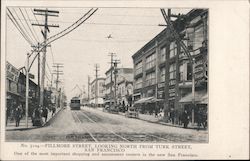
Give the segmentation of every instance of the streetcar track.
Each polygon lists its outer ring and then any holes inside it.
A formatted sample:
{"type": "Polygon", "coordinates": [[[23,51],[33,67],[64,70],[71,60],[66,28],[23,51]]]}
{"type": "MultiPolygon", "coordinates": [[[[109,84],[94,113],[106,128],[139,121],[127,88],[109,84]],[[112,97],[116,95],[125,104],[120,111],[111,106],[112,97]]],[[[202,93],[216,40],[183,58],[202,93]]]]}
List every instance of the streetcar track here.
{"type": "MultiPolygon", "coordinates": [[[[98,141],[93,135],[86,127],[82,126],[81,126],[83,129],[87,131],[87,132],[95,142],[99,142],[98,141]]],[[[77,115],[76,111],[72,111],[72,114],[75,114],[73,115],[72,116],[76,118],[76,119],[79,123],[83,123],[79,118],[77,115]]]]}
{"type": "MultiPolygon", "coordinates": [[[[151,134],[141,133],[142,134],[146,136],[152,137],[158,139],[165,141],[170,141],[168,139],[161,137],[160,137],[156,135],[151,134]]],[[[130,127],[126,126],[129,128],[132,128],[130,127]]],[[[86,115],[85,112],[84,114],[86,115]]],[[[133,128],[133,130],[134,130],[134,129],[133,128]]],[[[117,135],[118,135],[118,134],[117,133],[117,135]]],[[[129,140],[128,139],[128,141],[129,141],[129,140]]]]}
{"type": "Polygon", "coordinates": [[[80,112],[88,119],[92,122],[99,125],[100,126],[104,129],[105,129],[115,135],[123,140],[128,141],[126,142],[131,142],[122,136],[117,134],[113,131],[109,129],[108,129],[101,125],[96,122],[92,119],[86,114],[82,111],[80,112]]]}

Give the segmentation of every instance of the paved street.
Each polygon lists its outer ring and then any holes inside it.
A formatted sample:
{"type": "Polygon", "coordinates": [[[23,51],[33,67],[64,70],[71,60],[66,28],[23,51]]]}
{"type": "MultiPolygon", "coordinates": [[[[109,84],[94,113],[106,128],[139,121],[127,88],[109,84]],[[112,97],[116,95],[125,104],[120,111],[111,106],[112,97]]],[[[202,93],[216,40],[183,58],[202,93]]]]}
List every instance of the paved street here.
{"type": "Polygon", "coordinates": [[[110,141],[123,142],[192,142],[199,142],[199,143],[208,141],[208,131],[199,131],[191,129],[185,129],[176,127],[172,127],[148,122],[136,119],[131,118],[127,118],[121,115],[115,114],[106,113],[99,110],[86,107],[82,107],[81,111],[72,111],[67,108],[58,113],[58,114],[47,126],[39,128],[24,130],[6,131],[6,140],[9,141],[77,141],[100,142],[110,141]]]}

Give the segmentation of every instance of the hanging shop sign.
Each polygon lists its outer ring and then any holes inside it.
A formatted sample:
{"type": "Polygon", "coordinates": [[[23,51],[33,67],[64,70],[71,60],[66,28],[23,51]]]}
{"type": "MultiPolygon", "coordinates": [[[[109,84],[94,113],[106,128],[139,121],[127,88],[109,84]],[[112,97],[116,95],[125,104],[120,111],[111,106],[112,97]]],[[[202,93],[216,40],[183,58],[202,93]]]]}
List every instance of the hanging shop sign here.
{"type": "Polygon", "coordinates": [[[158,91],[157,94],[157,98],[162,99],[164,98],[164,91],[158,91]]]}
{"type": "Polygon", "coordinates": [[[175,95],[175,88],[171,89],[169,89],[169,97],[174,97],[175,95]]]}
{"type": "Polygon", "coordinates": [[[198,80],[203,80],[206,76],[207,78],[207,59],[205,58],[206,59],[202,58],[204,59],[197,60],[195,64],[195,79],[198,80]]]}
{"type": "Polygon", "coordinates": [[[161,88],[165,86],[165,82],[161,82],[163,83],[158,83],[158,88],[161,88]]]}
{"type": "Polygon", "coordinates": [[[18,82],[19,74],[20,76],[20,71],[8,62],[6,62],[6,78],[16,83],[18,82]]]}

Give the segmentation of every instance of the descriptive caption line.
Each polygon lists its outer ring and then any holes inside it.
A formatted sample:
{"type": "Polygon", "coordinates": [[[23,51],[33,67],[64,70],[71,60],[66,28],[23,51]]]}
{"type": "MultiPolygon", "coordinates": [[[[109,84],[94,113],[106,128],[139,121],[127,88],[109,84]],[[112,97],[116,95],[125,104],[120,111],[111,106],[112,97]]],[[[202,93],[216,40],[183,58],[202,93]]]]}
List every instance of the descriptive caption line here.
{"type": "Polygon", "coordinates": [[[189,145],[183,145],[179,144],[175,145],[151,144],[145,145],[147,144],[93,144],[77,143],[73,144],[61,143],[31,144],[27,144],[24,143],[20,144],[21,150],[13,152],[14,156],[30,156],[34,157],[37,156],[41,157],[50,156],[57,156],[55,157],[62,156],[84,157],[97,156],[95,157],[102,156],[124,156],[129,157],[127,156],[134,157],[173,157],[198,157],[198,155],[191,152],[193,146],[189,145]],[[144,152],[149,150],[151,152],[144,152]]]}

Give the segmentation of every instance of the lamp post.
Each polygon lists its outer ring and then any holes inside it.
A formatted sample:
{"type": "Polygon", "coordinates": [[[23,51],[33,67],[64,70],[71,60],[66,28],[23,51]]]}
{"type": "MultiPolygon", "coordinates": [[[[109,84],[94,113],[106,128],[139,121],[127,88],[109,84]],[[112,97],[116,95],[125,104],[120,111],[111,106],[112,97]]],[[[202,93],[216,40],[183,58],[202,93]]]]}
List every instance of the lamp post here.
{"type": "Polygon", "coordinates": [[[26,65],[25,69],[26,73],[26,85],[25,100],[25,121],[27,129],[28,127],[28,117],[29,101],[29,73],[30,69],[33,64],[34,61],[38,54],[38,53],[37,54],[33,59],[31,62],[31,63],[30,65],[29,59],[31,55],[35,52],[40,52],[39,51],[39,44],[36,46],[31,46],[33,47],[33,51],[32,49],[31,53],[27,53],[26,61],[26,65]]]}
{"type": "Polygon", "coordinates": [[[194,75],[195,71],[195,58],[192,58],[192,106],[193,104],[192,113],[192,125],[194,125],[194,115],[195,101],[195,73],[194,75]]]}
{"type": "Polygon", "coordinates": [[[26,128],[28,128],[28,110],[29,96],[29,59],[30,55],[31,54],[27,53],[26,68],[26,89],[25,104],[25,113],[26,117],[25,115],[26,128]]]}

